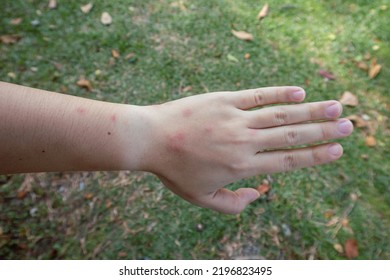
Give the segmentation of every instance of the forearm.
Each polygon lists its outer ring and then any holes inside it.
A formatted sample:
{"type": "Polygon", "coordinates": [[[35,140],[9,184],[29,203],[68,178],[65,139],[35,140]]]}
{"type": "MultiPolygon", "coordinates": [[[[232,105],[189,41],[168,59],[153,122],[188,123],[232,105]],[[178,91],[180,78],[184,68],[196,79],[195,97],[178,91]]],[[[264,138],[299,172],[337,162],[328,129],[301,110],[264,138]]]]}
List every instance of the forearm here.
{"type": "Polygon", "coordinates": [[[140,161],[143,152],[142,129],[142,110],[136,106],[108,103],[14,85],[0,82],[0,173],[15,173],[49,171],[118,170],[124,169],[131,170],[140,169],[140,161]]]}

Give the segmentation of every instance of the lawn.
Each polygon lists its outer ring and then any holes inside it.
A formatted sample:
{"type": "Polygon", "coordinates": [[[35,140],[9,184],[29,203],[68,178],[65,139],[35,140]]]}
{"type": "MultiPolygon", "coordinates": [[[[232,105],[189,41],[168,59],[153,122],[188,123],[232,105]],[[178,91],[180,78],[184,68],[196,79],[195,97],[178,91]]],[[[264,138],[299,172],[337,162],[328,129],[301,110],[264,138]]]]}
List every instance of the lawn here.
{"type": "Polygon", "coordinates": [[[344,147],[344,156],[333,164],[305,169],[283,174],[262,175],[232,184],[229,188],[252,187],[267,183],[272,189],[239,215],[232,216],[220,214],[191,205],[168,191],[152,174],[137,172],[96,172],[33,174],[0,176],[0,259],[347,259],[390,259],[390,102],[390,4],[387,0],[323,1],[294,1],[270,0],[268,15],[260,21],[256,17],[265,2],[256,0],[236,1],[232,0],[128,1],[92,0],[93,8],[86,14],[79,8],[88,2],[58,0],[56,9],[49,9],[47,0],[7,0],[0,3],[0,80],[105,101],[142,105],[163,102],[195,94],[224,90],[235,90],[274,85],[296,85],[306,88],[308,102],[329,99],[339,100],[347,90],[359,101],[344,107],[344,116],[352,116],[356,127],[353,135],[340,141],[344,147]],[[240,40],[232,34],[231,29],[253,34],[253,41],[240,40]],[[113,19],[110,25],[101,24],[101,14],[107,11],[113,19]]]}

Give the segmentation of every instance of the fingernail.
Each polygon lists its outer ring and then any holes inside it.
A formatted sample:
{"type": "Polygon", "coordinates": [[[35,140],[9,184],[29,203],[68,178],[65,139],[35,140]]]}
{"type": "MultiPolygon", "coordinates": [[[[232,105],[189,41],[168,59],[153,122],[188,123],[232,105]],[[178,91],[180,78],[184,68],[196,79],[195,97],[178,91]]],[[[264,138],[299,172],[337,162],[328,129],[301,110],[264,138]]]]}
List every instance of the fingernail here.
{"type": "Polygon", "coordinates": [[[303,90],[299,90],[292,93],[292,98],[297,101],[299,101],[303,100],[304,96],[305,96],[305,92],[303,90]]]}
{"type": "Polygon", "coordinates": [[[353,127],[352,123],[348,120],[343,120],[339,122],[337,126],[339,132],[343,134],[350,134],[352,132],[353,128],[353,127]]]}
{"type": "Polygon", "coordinates": [[[335,144],[331,145],[328,149],[328,152],[332,155],[337,157],[341,155],[343,152],[342,146],[339,144],[335,144]]]}
{"type": "Polygon", "coordinates": [[[336,104],[331,105],[326,108],[325,113],[326,117],[330,118],[334,118],[339,116],[341,112],[341,105],[338,103],[334,103],[336,104]]]}

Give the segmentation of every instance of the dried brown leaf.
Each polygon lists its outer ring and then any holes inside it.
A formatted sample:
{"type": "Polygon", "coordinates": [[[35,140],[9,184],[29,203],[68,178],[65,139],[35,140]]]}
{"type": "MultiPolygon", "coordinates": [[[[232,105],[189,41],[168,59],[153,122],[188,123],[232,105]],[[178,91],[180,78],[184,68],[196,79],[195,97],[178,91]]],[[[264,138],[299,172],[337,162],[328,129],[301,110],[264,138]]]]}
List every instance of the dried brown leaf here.
{"type": "Polygon", "coordinates": [[[341,244],[337,243],[333,245],[334,249],[339,253],[341,254],[345,251],[344,250],[341,244]]]}
{"type": "Polygon", "coordinates": [[[366,146],[371,147],[377,146],[376,145],[377,143],[375,137],[373,136],[369,136],[371,135],[367,136],[365,139],[365,142],[366,146]]]}
{"type": "Polygon", "coordinates": [[[56,9],[57,7],[57,1],[55,0],[49,0],[49,1],[48,5],[49,9],[56,9]]]}
{"type": "Polygon", "coordinates": [[[347,258],[351,259],[355,258],[359,256],[358,248],[358,244],[356,240],[354,239],[347,239],[344,246],[345,253],[347,258]]]}
{"type": "Polygon", "coordinates": [[[358,128],[368,127],[368,125],[369,125],[367,121],[362,118],[361,116],[357,115],[350,115],[345,118],[349,119],[352,123],[353,121],[354,126],[356,126],[358,128]]]}
{"type": "Polygon", "coordinates": [[[367,63],[363,62],[364,61],[360,61],[356,63],[356,66],[360,69],[364,71],[367,71],[369,69],[369,65],[368,67],[367,63]]]}
{"type": "Polygon", "coordinates": [[[268,15],[269,7],[268,3],[264,5],[258,14],[257,17],[258,20],[262,20],[264,18],[268,15]]]}
{"type": "Polygon", "coordinates": [[[93,88],[91,84],[88,80],[84,78],[80,78],[77,82],[76,85],[82,88],[84,88],[88,90],[88,91],[92,91],[93,88]]]}
{"type": "Polygon", "coordinates": [[[250,59],[251,56],[250,53],[246,53],[244,56],[245,59],[250,59]]]}
{"type": "Polygon", "coordinates": [[[86,193],[84,196],[85,199],[88,200],[92,199],[93,197],[93,193],[86,193]]]}
{"type": "Polygon", "coordinates": [[[193,87],[191,85],[187,85],[189,86],[184,86],[186,87],[182,88],[182,92],[187,93],[185,92],[189,92],[193,90],[193,87]]]}
{"type": "Polygon", "coordinates": [[[237,38],[241,40],[248,41],[252,41],[253,39],[253,35],[247,32],[243,31],[241,31],[231,30],[232,34],[237,38]]]}
{"type": "Polygon", "coordinates": [[[112,22],[112,18],[108,12],[103,12],[101,16],[101,23],[104,25],[110,25],[112,22]]]}
{"type": "Polygon", "coordinates": [[[376,77],[379,73],[381,70],[382,66],[379,64],[377,64],[377,61],[375,57],[374,59],[372,59],[368,74],[369,78],[372,79],[376,77]]]}
{"type": "Polygon", "coordinates": [[[326,226],[329,227],[334,225],[338,223],[340,219],[340,218],[336,216],[334,217],[329,221],[327,222],[326,226]]]}
{"type": "Polygon", "coordinates": [[[339,100],[341,104],[350,106],[354,107],[358,105],[358,100],[357,96],[348,91],[345,91],[339,100]]]}
{"type": "Polygon", "coordinates": [[[174,2],[173,1],[170,5],[171,7],[176,8],[180,8],[180,10],[184,12],[188,10],[187,9],[184,4],[182,0],[174,2]]]}
{"type": "Polygon", "coordinates": [[[112,57],[117,58],[121,57],[120,56],[120,55],[119,51],[118,51],[114,49],[111,50],[112,57]]]}
{"type": "Polygon", "coordinates": [[[267,184],[263,184],[259,185],[256,189],[260,194],[264,194],[268,192],[269,190],[270,192],[271,187],[267,184]]]}
{"type": "Polygon", "coordinates": [[[19,35],[1,35],[0,37],[0,41],[5,44],[14,44],[18,42],[22,37],[19,35]]]}
{"type": "Polygon", "coordinates": [[[92,9],[93,8],[93,4],[91,3],[89,3],[80,7],[81,11],[85,14],[88,14],[92,9]]]}
{"type": "Polygon", "coordinates": [[[324,217],[327,219],[329,219],[334,215],[334,211],[332,210],[328,210],[324,213],[324,217]]]}
{"type": "Polygon", "coordinates": [[[23,19],[19,17],[20,18],[15,18],[10,21],[11,25],[19,25],[21,23],[23,19]]]}
{"type": "Polygon", "coordinates": [[[334,76],[335,75],[325,70],[321,69],[318,72],[318,74],[326,79],[330,80],[334,80],[337,78],[334,76]]]}
{"type": "Polygon", "coordinates": [[[17,198],[20,199],[22,199],[26,197],[27,193],[27,191],[25,190],[19,190],[17,194],[17,198]]]}
{"type": "Polygon", "coordinates": [[[126,55],[125,60],[129,60],[133,58],[134,56],[135,58],[135,53],[130,53],[126,55]]]}

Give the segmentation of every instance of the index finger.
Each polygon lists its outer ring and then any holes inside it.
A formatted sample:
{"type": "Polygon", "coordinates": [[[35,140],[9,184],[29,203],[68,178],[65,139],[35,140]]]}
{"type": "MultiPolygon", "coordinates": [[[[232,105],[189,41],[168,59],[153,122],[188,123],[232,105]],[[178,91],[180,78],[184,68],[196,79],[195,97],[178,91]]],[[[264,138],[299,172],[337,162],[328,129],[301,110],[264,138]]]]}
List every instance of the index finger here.
{"type": "Polygon", "coordinates": [[[253,89],[232,92],[233,101],[236,107],[243,110],[247,110],[253,108],[273,104],[295,102],[300,102],[304,100],[305,96],[305,92],[302,88],[294,86],[283,86],[281,87],[268,87],[253,89]]]}

